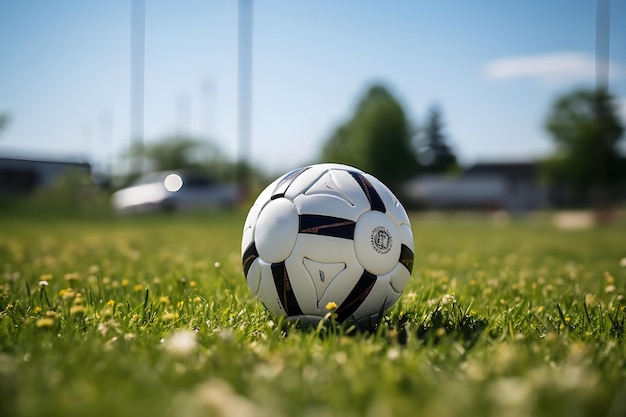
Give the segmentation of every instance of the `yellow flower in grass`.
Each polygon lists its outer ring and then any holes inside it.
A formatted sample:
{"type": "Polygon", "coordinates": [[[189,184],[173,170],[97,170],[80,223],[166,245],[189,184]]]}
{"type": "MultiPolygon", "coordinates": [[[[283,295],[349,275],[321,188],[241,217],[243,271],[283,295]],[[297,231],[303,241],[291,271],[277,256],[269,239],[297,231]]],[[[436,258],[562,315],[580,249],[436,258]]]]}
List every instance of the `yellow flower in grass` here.
{"type": "Polygon", "coordinates": [[[40,277],[40,281],[48,281],[52,279],[53,277],[53,275],[49,273],[45,274],[42,274],[40,277]]]}
{"type": "Polygon", "coordinates": [[[42,307],[38,306],[34,308],[34,313],[39,313],[43,310],[42,307]]]}
{"type": "Polygon", "coordinates": [[[173,321],[179,318],[179,314],[177,313],[171,313],[167,312],[163,314],[162,319],[164,321],[168,322],[173,321]]]}
{"type": "Polygon", "coordinates": [[[133,289],[135,292],[139,292],[142,291],[143,287],[141,284],[138,284],[134,285],[133,289]]]}
{"type": "Polygon", "coordinates": [[[114,307],[115,303],[116,302],[112,299],[111,299],[107,301],[107,306],[110,307],[114,307]]]}
{"type": "Polygon", "coordinates": [[[128,286],[129,284],[129,280],[127,279],[123,279],[121,282],[121,286],[124,287],[128,286]]]}
{"type": "Polygon", "coordinates": [[[84,315],[86,311],[86,309],[84,305],[80,304],[76,305],[73,305],[70,309],[70,314],[73,315],[84,315]]]}
{"type": "Polygon", "coordinates": [[[73,272],[71,273],[67,273],[64,275],[64,279],[67,281],[74,281],[79,279],[79,273],[77,272],[73,272]]]}
{"type": "Polygon", "coordinates": [[[71,288],[66,288],[68,289],[63,289],[59,291],[59,294],[65,301],[73,299],[76,295],[77,293],[71,288]]]}
{"type": "Polygon", "coordinates": [[[169,297],[167,296],[160,296],[159,299],[159,303],[164,304],[169,304],[170,302],[169,297]]]}
{"type": "Polygon", "coordinates": [[[36,327],[39,328],[48,328],[52,327],[55,323],[54,319],[49,317],[45,317],[45,318],[38,319],[36,322],[36,327]]]}
{"type": "Polygon", "coordinates": [[[336,311],[338,307],[336,303],[337,302],[331,301],[326,304],[326,309],[329,312],[325,315],[325,319],[331,318],[332,319],[336,319],[338,316],[338,314],[334,312],[336,311]]]}
{"type": "Polygon", "coordinates": [[[199,270],[206,270],[208,267],[208,262],[206,261],[197,261],[196,263],[195,261],[194,267],[199,270]]]}

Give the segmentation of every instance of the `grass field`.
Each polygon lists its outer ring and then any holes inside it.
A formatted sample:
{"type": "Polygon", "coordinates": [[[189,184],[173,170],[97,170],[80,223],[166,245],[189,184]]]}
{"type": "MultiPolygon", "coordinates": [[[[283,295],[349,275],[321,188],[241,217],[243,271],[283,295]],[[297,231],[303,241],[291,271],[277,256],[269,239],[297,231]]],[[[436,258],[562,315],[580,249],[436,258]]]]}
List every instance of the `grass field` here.
{"type": "Polygon", "coordinates": [[[303,330],[285,326],[252,298],[242,274],[239,245],[245,212],[172,217],[30,220],[11,215],[0,218],[0,416],[370,416],[626,416],[626,348],[624,341],[626,278],[626,223],[605,228],[565,231],[553,228],[547,215],[502,222],[486,218],[424,216],[412,218],[416,257],[412,280],[398,303],[388,312],[375,333],[360,333],[347,329],[303,330]]]}

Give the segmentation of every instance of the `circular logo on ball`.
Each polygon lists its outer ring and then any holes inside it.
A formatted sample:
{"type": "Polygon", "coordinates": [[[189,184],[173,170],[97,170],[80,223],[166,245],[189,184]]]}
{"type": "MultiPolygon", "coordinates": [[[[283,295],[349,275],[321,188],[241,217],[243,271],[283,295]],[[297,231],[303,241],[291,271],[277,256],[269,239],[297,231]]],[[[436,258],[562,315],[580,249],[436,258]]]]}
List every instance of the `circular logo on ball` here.
{"type": "Polygon", "coordinates": [[[391,235],[387,229],[383,226],[379,226],[374,228],[371,234],[370,240],[373,248],[377,253],[384,254],[388,253],[391,249],[393,243],[391,235]]]}

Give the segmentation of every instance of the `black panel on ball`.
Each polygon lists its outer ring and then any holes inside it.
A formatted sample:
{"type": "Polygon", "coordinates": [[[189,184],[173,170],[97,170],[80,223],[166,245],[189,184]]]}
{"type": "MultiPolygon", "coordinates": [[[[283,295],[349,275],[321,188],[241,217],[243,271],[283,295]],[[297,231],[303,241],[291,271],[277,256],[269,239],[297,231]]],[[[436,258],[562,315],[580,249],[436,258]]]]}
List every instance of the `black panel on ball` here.
{"type": "Polygon", "coordinates": [[[255,259],[259,257],[259,255],[254,241],[246,248],[242,257],[242,261],[244,272],[244,274],[246,277],[251,266],[255,259]]]}
{"type": "Polygon", "coordinates": [[[384,213],[386,212],[386,208],[378,192],[368,179],[365,176],[358,172],[353,171],[349,171],[349,172],[359,185],[365,194],[369,202],[370,206],[372,210],[379,211],[384,213]]]}
{"type": "Polygon", "coordinates": [[[376,282],[377,278],[376,276],[366,271],[364,271],[358,282],[351,291],[335,312],[337,315],[337,319],[340,323],[344,321],[354,314],[368,296],[373,287],[376,282]]]}
{"type": "Polygon", "coordinates": [[[347,219],[321,215],[309,214],[303,214],[299,216],[299,233],[310,234],[314,234],[340,238],[347,239],[354,239],[355,222],[351,220],[347,219]]]}
{"type": "Polygon", "coordinates": [[[279,299],[288,317],[289,316],[295,316],[303,314],[301,309],[298,303],[290,281],[284,261],[279,263],[273,263],[271,267],[273,278],[279,299]]]}
{"type": "Polygon", "coordinates": [[[303,172],[311,167],[302,167],[304,168],[299,168],[292,171],[285,175],[279,182],[276,186],[274,190],[270,199],[273,200],[284,197],[285,194],[288,188],[295,179],[303,172]]]}
{"type": "Polygon", "coordinates": [[[401,246],[401,251],[399,261],[402,265],[406,267],[410,274],[412,272],[414,261],[414,254],[412,250],[407,246],[403,244],[401,246]]]}

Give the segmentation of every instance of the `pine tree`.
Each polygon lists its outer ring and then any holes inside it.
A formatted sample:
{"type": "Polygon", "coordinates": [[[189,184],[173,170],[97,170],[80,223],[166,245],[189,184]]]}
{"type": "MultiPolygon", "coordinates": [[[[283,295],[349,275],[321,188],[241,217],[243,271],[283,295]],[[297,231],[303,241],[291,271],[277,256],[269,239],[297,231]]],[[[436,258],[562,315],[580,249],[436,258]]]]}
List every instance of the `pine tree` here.
{"type": "Polygon", "coordinates": [[[431,106],[428,112],[427,118],[423,128],[418,136],[418,159],[423,168],[424,172],[438,173],[447,171],[457,166],[457,159],[451,148],[447,143],[447,138],[444,132],[444,126],[440,109],[435,106],[431,106]]]}

